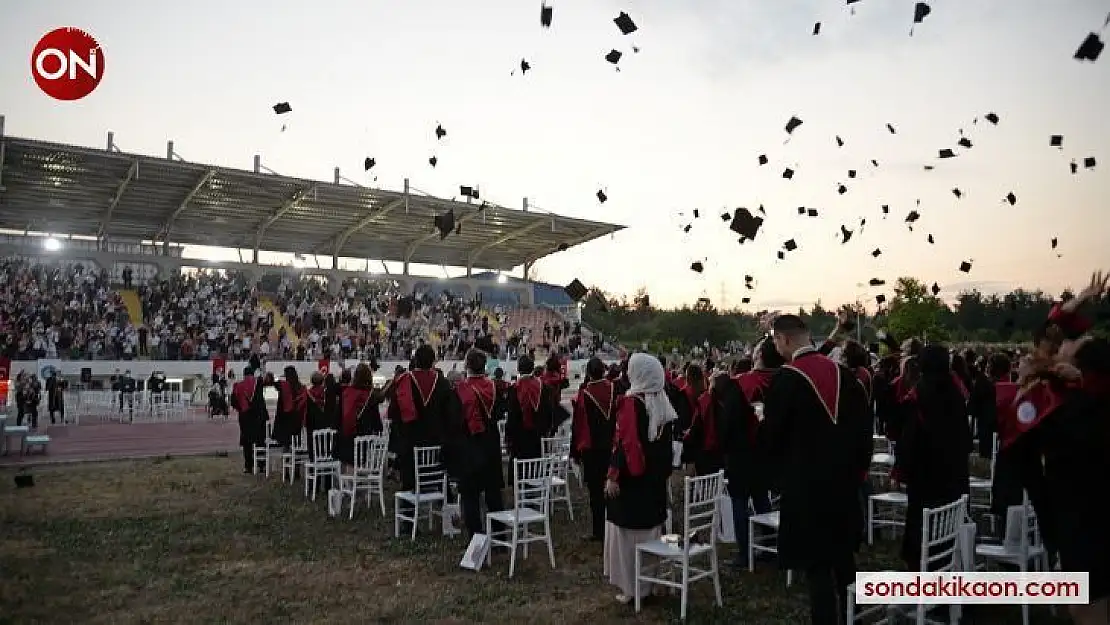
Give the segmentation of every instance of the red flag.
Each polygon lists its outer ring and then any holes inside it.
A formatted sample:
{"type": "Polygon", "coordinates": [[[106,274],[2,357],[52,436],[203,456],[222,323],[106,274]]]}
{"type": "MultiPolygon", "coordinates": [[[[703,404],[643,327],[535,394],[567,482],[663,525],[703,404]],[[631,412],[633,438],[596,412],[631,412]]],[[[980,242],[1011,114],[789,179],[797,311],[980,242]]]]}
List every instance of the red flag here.
{"type": "Polygon", "coordinates": [[[11,362],[9,358],[0,356],[0,380],[5,381],[10,379],[10,370],[11,362]]]}
{"type": "Polygon", "coordinates": [[[212,361],[212,375],[222,376],[226,374],[227,368],[227,362],[225,358],[214,358],[212,361]]]}
{"type": "Polygon", "coordinates": [[[323,358],[318,360],[317,370],[324,376],[328,375],[330,372],[330,359],[326,358],[323,358]]]}

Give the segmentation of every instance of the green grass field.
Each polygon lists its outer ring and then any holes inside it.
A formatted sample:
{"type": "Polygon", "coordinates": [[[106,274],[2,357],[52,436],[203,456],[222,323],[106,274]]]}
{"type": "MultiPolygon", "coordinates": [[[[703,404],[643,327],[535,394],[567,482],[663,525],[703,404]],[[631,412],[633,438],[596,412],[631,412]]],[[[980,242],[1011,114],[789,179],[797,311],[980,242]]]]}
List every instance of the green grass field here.
{"type": "MultiPolygon", "coordinates": [[[[601,546],[580,540],[589,529],[583,489],[577,489],[576,522],[568,521],[564,508],[557,508],[554,527],[557,569],[551,570],[542,549],[518,564],[517,577],[507,579],[508,552],[496,551],[492,568],[475,573],[457,567],[466,545],[462,538],[446,539],[438,535],[393,539],[392,500],[387,518],[363,506],[354,521],[328,519],[324,496],[313,503],[302,497],[302,485],[284,486],[276,474],[267,479],[241,475],[239,458],[196,458],[75,465],[34,470],[35,488],[15,490],[11,470],[0,474],[0,623],[447,623],[540,623],[677,622],[678,599],[661,598],[638,615],[613,600],[616,591],[602,576],[601,546]]],[[[689,623],[808,623],[804,578],[787,590],[784,575],[772,562],[760,564],[755,574],[723,570],[724,609],[714,606],[710,581],[695,585],[688,615],[689,623]]],[[[860,570],[899,568],[896,542],[888,540],[860,554],[860,570]]],[[[1020,623],[1020,611],[1009,607],[990,607],[969,615],[968,623],[1020,623]]],[[[1033,609],[1034,623],[1055,623],[1044,609],[1033,609]]],[[[722,546],[722,565],[732,559],[731,546],[722,546]]]]}

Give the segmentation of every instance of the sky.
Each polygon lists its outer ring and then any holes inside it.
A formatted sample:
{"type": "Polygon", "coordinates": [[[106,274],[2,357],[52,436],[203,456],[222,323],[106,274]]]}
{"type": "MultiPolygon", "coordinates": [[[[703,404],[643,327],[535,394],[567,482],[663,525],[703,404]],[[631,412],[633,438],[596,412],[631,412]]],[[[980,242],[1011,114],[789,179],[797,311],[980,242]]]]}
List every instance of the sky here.
{"type": "Polygon", "coordinates": [[[357,183],[400,190],[406,177],[423,192],[451,198],[460,184],[477,184],[489,201],[516,208],[525,196],[539,210],[631,226],[622,232],[538,262],[536,276],[560,284],[574,279],[627,295],[643,285],[657,305],[680,306],[703,296],[729,308],[748,295],[753,310],[870,299],[905,274],[940,284],[947,299],[966,287],[995,292],[1022,286],[1057,293],[1110,262],[1104,200],[1109,196],[1110,138],[1110,60],[1084,64],[1071,57],[1088,32],[1102,29],[1110,0],[933,0],[932,12],[910,37],[913,0],[860,0],[853,15],[842,0],[552,0],[553,26],[543,30],[535,0],[362,0],[294,1],[41,0],[6,3],[0,21],[0,111],[10,135],[92,146],[104,146],[109,129],[124,151],[162,156],[169,138],[185,160],[249,169],[254,155],[281,174],[331,181],[334,166],[357,183]],[[30,52],[41,35],[62,25],[83,28],[100,41],[106,70],[96,92],[79,102],[55,102],[39,91],[30,75],[30,52]],[[763,205],[768,217],[756,240],[741,245],[719,217],[722,211],[763,205]],[[434,170],[427,165],[437,122],[449,130],[434,170]],[[627,10],[640,30],[623,37],[612,19],[627,10]],[[1100,166],[1071,175],[1068,162],[1099,157],[1100,166]],[[618,72],[602,58],[613,47],[625,52],[618,72]],[[800,247],[780,262],[774,253],[791,237],[800,247]],[[787,143],[784,125],[792,115],[805,121],[787,143]],[[377,183],[361,171],[365,156],[375,156],[377,183]],[[289,101],[294,113],[278,118],[269,107],[289,101]],[[902,221],[915,208],[922,216],[911,233],[902,221]],[[819,209],[818,220],[797,216],[799,205],[819,209]],[[856,231],[848,245],[838,242],[841,224],[856,231]],[[1065,135],[1063,151],[1048,146],[1052,134],[1065,135]],[[959,129],[974,143],[971,150],[958,149],[959,129]],[[936,159],[944,147],[960,153],[955,159],[936,159]],[[863,287],[872,277],[888,281],[884,288],[863,287]],[[756,290],[744,290],[743,275],[754,275],[756,290]],[[533,70],[510,75],[524,57],[533,70]],[[1000,115],[997,127],[983,121],[989,111],[1000,115]],[[974,261],[969,275],[957,270],[963,260],[974,261]],[[600,187],[610,198],[602,206],[594,195],[600,187]],[[786,166],[797,172],[789,182],[780,176],[786,166]],[[1014,207],[1002,201],[1012,191],[1019,199],[1014,207]],[[689,270],[693,261],[703,261],[704,273],[689,270]]]}

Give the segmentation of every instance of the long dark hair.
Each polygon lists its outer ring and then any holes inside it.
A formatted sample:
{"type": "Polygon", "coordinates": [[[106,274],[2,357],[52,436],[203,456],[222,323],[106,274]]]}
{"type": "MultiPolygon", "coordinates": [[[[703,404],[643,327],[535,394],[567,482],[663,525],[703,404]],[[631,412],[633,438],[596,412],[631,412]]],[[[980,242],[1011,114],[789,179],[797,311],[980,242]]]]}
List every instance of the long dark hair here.
{"type": "Polygon", "coordinates": [[[685,376],[686,383],[695,391],[695,396],[699,397],[707,388],[705,376],[701,367],[693,363],[686,365],[685,376]]]}
{"type": "Polygon", "coordinates": [[[297,371],[293,366],[286,366],[283,372],[285,380],[289,383],[291,389],[294,394],[298,394],[302,387],[297,371]]]}
{"type": "Polygon", "coordinates": [[[935,424],[948,422],[954,419],[966,419],[966,402],[964,396],[955,383],[950,365],[948,349],[942,345],[933,344],[923,348],[916,360],[920,368],[920,375],[915,385],[920,413],[925,422],[935,424]]]}
{"type": "Polygon", "coordinates": [[[967,389],[971,389],[973,381],[969,364],[962,354],[956,353],[951,356],[951,370],[964,384],[967,389]]]}
{"type": "Polygon", "coordinates": [[[597,381],[603,379],[606,373],[606,368],[601,359],[595,356],[590,358],[586,366],[586,377],[588,381],[597,381]]]}

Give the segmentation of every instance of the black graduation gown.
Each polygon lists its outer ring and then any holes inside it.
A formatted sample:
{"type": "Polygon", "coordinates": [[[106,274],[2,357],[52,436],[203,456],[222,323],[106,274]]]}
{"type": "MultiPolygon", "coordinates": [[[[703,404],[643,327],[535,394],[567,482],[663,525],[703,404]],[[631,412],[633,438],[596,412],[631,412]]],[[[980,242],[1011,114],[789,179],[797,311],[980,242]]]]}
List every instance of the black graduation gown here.
{"type": "MultiPolygon", "coordinates": [[[[255,378],[254,390],[246,410],[238,411],[238,421],[240,429],[240,445],[263,445],[266,438],[266,424],[269,417],[263,394],[264,384],[262,378],[255,378]]],[[[236,405],[237,411],[240,406],[236,405]]]]}
{"type": "Polygon", "coordinates": [[[542,448],[541,439],[550,436],[554,427],[552,409],[554,404],[552,400],[553,388],[534,378],[523,378],[507,390],[507,416],[505,426],[506,442],[510,455],[516,459],[525,459],[538,458],[541,454],[542,448]],[[526,390],[521,387],[522,383],[539,387],[538,398],[533,394],[537,392],[534,388],[526,390]],[[526,413],[531,415],[526,419],[526,413]]]}
{"type": "Polygon", "coordinates": [[[713,394],[717,399],[715,410],[717,415],[718,435],[723,455],[729,493],[732,498],[745,499],[753,493],[765,488],[764,481],[756,453],[753,423],[757,423],[754,409],[737,382],[730,379],[729,383],[716,388],[713,394]]]}
{"type": "Polygon", "coordinates": [[[624,395],[618,400],[616,432],[608,477],[617,481],[620,494],[606,501],[607,520],[620,528],[635,530],[648,530],[665,524],[667,512],[667,481],[672,469],[673,422],[666,424],[655,442],[648,440],[649,419],[642,400],[635,395],[624,395]]]}
{"type": "Polygon", "coordinates": [[[47,379],[45,386],[48,402],[48,413],[60,412],[64,412],[64,396],[61,383],[57,377],[47,379]]]}
{"type": "Polygon", "coordinates": [[[791,367],[783,367],[777,372],[765,394],[764,420],[760,428],[760,443],[779,473],[777,481],[781,497],[780,528],[778,536],[778,554],[782,567],[792,569],[835,566],[859,547],[863,522],[858,496],[862,474],[868,470],[872,453],[872,415],[863,388],[850,370],[815,351],[797,355],[793,367],[822,367],[824,363],[805,363],[799,361],[821,358],[837,367],[837,371],[810,381],[791,367]],[[814,387],[822,390],[823,395],[836,397],[829,405],[837,414],[834,422],[814,387]]]}
{"type": "Polygon", "coordinates": [[[389,448],[396,455],[398,466],[402,469],[403,489],[410,489],[415,478],[413,467],[415,448],[419,447],[440,445],[443,437],[445,424],[450,408],[452,392],[450,384],[442,374],[435,369],[416,373],[407,372],[397,377],[386,391],[389,402],[386,415],[391,424],[389,448]]]}
{"type": "Polygon", "coordinates": [[[997,431],[996,420],[996,400],[994,382],[979,373],[973,377],[971,386],[969,389],[968,412],[974,424],[975,434],[978,439],[978,455],[983,458],[990,458],[993,452],[993,434],[997,431]]]}
{"type": "Polygon", "coordinates": [[[482,491],[499,490],[504,487],[504,477],[501,467],[501,450],[495,415],[499,409],[496,391],[492,389],[488,396],[480,396],[483,381],[489,381],[483,377],[476,382],[468,378],[459,382],[450,394],[442,449],[444,465],[449,474],[457,479],[461,490],[475,490],[482,491]]]}
{"type": "MultiPolygon", "coordinates": [[[[922,514],[924,509],[940,507],[952,503],[969,492],[969,478],[968,457],[972,449],[971,434],[962,401],[955,401],[949,413],[932,420],[919,414],[912,415],[905,424],[896,451],[897,468],[907,487],[908,501],[901,556],[913,571],[920,565],[922,532],[922,514]]],[[[907,404],[917,410],[916,395],[911,393],[911,399],[907,404]]]]}

